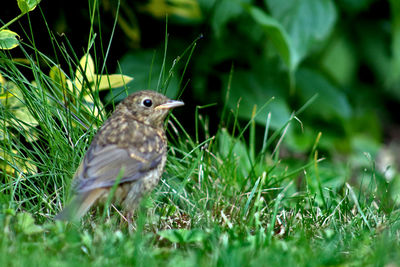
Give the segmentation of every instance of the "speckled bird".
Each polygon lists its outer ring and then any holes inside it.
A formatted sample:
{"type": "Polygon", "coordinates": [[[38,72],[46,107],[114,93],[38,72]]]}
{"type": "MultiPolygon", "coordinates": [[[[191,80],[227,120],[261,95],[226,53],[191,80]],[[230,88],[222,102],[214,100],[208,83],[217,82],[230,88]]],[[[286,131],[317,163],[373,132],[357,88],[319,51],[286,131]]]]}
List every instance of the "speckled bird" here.
{"type": "Polygon", "coordinates": [[[158,183],[163,171],[166,162],[167,142],[164,126],[164,121],[170,109],[184,105],[181,101],[170,100],[165,96],[156,92],[147,90],[137,92],[130,95],[117,106],[114,112],[97,133],[76,172],[72,183],[73,197],[71,203],[54,218],[60,220],[76,220],[82,217],[94,203],[104,203],[107,199],[111,189],[118,179],[118,184],[114,193],[112,203],[120,204],[127,214],[131,215],[137,206],[143,195],[150,192],[158,183]]]}

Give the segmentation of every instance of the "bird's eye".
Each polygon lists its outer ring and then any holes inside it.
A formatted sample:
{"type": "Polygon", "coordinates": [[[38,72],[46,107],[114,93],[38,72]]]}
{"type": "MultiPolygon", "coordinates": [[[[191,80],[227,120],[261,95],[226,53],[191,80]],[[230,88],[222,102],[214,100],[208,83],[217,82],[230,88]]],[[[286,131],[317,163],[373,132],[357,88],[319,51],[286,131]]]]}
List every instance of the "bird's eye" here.
{"type": "Polygon", "coordinates": [[[151,99],[144,99],[142,103],[145,107],[151,107],[152,105],[153,104],[151,99]]]}

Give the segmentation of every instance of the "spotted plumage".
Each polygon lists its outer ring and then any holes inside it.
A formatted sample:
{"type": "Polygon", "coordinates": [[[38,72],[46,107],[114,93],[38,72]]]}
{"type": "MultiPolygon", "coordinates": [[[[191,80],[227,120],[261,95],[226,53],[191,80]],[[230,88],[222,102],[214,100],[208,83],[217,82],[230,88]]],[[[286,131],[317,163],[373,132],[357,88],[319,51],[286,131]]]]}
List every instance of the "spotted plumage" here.
{"type": "Polygon", "coordinates": [[[142,196],[152,190],[158,183],[164,168],[166,160],[167,141],[164,128],[164,120],[170,109],[184,104],[183,102],[170,100],[163,95],[152,91],[140,91],[129,96],[117,106],[115,111],[103,125],[94,138],[91,144],[75,174],[72,186],[74,196],[70,204],[56,216],[56,219],[65,220],[78,219],[84,215],[93,204],[106,201],[111,188],[116,183],[116,179],[121,178],[114,194],[113,201],[121,205],[125,211],[132,212],[138,204],[142,196]]]}

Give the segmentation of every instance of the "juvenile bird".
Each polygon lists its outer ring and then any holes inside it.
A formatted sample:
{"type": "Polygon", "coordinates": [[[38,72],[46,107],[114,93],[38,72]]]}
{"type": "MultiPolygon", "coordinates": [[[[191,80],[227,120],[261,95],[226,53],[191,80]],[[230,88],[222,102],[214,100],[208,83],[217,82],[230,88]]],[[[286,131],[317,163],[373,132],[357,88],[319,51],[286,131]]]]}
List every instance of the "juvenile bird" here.
{"type": "Polygon", "coordinates": [[[184,105],[181,101],[170,100],[164,95],[151,91],[140,91],[130,95],[119,104],[111,116],[102,126],[94,138],[74,176],[72,187],[74,195],[70,204],[54,218],[58,220],[76,220],[82,217],[94,203],[104,203],[107,199],[111,189],[118,179],[118,183],[113,198],[113,203],[120,204],[125,211],[131,214],[138,205],[143,195],[151,191],[158,183],[163,171],[166,161],[167,141],[164,128],[164,121],[170,109],[184,105]]]}

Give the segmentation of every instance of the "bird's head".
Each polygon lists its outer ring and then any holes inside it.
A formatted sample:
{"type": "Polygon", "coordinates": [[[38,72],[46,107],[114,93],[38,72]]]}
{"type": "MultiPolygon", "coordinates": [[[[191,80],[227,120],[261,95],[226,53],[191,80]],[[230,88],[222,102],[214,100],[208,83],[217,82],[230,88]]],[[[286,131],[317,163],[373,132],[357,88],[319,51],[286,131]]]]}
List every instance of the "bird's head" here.
{"type": "Polygon", "coordinates": [[[180,106],[185,104],[181,101],[171,100],[165,96],[159,93],[153,91],[143,90],[132,94],[122,101],[120,105],[117,107],[117,111],[129,113],[135,117],[135,119],[144,123],[151,125],[155,127],[161,126],[170,109],[180,106]]]}

